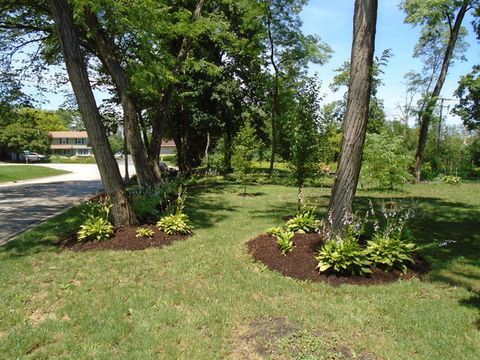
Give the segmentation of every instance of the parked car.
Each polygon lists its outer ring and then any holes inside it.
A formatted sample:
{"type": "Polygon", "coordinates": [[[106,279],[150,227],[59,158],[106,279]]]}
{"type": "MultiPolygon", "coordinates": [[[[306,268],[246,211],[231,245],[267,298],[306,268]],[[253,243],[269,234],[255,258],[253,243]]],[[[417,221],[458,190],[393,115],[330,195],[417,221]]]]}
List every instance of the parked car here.
{"type": "Polygon", "coordinates": [[[34,161],[39,161],[45,159],[45,155],[42,155],[35,152],[31,152],[26,155],[25,154],[25,158],[27,162],[34,161]]]}

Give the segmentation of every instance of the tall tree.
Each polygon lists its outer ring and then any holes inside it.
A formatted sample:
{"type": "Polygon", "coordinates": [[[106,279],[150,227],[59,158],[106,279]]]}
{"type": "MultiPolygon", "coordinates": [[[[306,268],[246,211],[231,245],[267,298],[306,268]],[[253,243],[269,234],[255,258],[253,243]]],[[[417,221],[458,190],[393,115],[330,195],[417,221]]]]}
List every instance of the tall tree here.
{"type": "Polygon", "coordinates": [[[120,62],[121,57],[112,38],[108,36],[102,27],[96,15],[88,5],[83,5],[83,11],[86,24],[90,32],[90,34],[95,51],[102,63],[108,71],[114,82],[119,93],[123,110],[123,123],[128,146],[135,166],[138,181],[140,186],[145,187],[152,187],[156,182],[161,180],[161,173],[154,174],[153,169],[149,165],[144,145],[141,136],[140,128],[137,117],[138,111],[133,96],[129,78],[125,70],[120,62]]]}
{"type": "Polygon", "coordinates": [[[350,81],[347,98],[347,106],[343,128],[342,146],[336,175],[329,204],[329,217],[332,229],[342,229],[342,221],[347,213],[351,212],[361,167],[362,155],[366,132],[369,107],[372,85],[372,71],[375,39],[377,15],[378,0],[355,0],[353,31],[353,38],[350,65],[350,81]]]}
{"type": "Polygon", "coordinates": [[[52,15],[60,42],[63,56],[71,84],[90,139],[105,190],[112,202],[112,215],[115,226],[136,225],[137,220],[128,199],[118,167],[109,144],[105,129],[102,123],[101,119],[90,84],[84,59],[80,48],[80,44],[73,18],[72,12],[67,0],[49,0],[52,15]]]}
{"type": "Polygon", "coordinates": [[[299,16],[300,11],[307,1],[303,0],[261,0],[264,7],[264,20],[267,34],[265,51],[264,55],[267,63],[273,73],[270,92],[271,102],[270,109],[271,131],[271,143],[270,174],[272,173],[277,150],[279,130],[279,116],[282,111],[280,107],[280,97],[282,82],[286,76],[296,77],[307,68],[309,62],[321,64],[328,60],[332,51],[330,47],[317,37],[303,34],[301,28],[302,23],[299,16]]]}
{"type": "Polygon", "coordinates": [[[454,94],[460,99],[459,103],[454,108],[454,113],[461,117],[466,128],[471,131],[478,129],[480,129],[480,66],[478,65],[473,68],[472,72],[464,76],[460,79],[458,87],[454,94]]]}
{"type": "Polygon", "coordinates": [[[418,182],[421,178],[421,170],[427,138],[428,130],[436,104],[441,92],[453,55],[457,40],[462,29],[462,23],[467,12],[479,5],[478,0],[403,0],[400,7],[405,11],[406,15],[405,22],[415,25],[423,25],[423,35],[432,38],[438,30],[440,25],[446,23],[448,27],[448,42],[445,48],[441,68],[433,90],[426,101],[425,109],[421,112],[419,138],[415,157],[414,174],[415,180],[418,182]]]}

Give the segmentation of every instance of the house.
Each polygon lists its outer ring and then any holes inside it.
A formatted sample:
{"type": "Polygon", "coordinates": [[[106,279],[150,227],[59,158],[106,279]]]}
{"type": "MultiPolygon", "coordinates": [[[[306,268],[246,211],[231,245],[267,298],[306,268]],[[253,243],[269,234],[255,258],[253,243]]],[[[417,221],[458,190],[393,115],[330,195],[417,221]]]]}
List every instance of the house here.
{"type": "MultiPolygon", "coordinates": [[[[92,148],[89,144],[88,136],[86,131],[53,131],[49,133],[52,138],[52,142],[50,148],[52,155],[69,156],[93,156],[92,148]]],[[[170,141],[162,141],[160,156],[168,155],[172,155],[176,154],[176,147],[174,141],[168,140],[170,141]]]]}
{"type": "Polygon", "coordinates": [[[92,156],[93,154],[91,146],[89,144],[88,136],[86,131],[53,131],[49,133],[52,138],[52,142],[50,148],[52,155],[69,156],[92,156]]]}
{"type": "Polygon", "coordinates": [[[169,140],[167,141],[162,141],[161,146],[161,150],[160,155],[162,156],[167,155],[167,156],[171,155],[175,155],[177,151],[176,150],[176,146],[174,141],[173,140],[169,140]]]}

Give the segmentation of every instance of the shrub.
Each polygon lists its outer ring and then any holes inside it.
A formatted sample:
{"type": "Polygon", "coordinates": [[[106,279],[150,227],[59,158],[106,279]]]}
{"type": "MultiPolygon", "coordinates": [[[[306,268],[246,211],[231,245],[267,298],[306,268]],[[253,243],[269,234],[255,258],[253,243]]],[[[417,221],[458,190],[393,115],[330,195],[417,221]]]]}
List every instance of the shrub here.
{"type": "Polygon", "coordinates": [[[155,193],[151,193],[149,194],[133,196],[132,205],[134,211],[137,216],[142,222],[146,222],[153,219],[157,219],[160,214],[159,208],[162,200],[160,195],[155,193]]]}
{"type": "Polygon", "coordinates": [[[406,152],[402,137],[394,137],[382,132],[382,134],[367,134],[364,151],[361,171],[362,177],[373,183],[377,182],[378,186],[382,189],[386,188],[391,189],[401,186],[410,180],[411,176],[409,172],[410,160],[410,155],[406,152]]]}
{"type": "Polygon", "coordinates": [[[304,210],[300,212],[291,219],[287,221],[287,226],[288,230],[295,232],[302,233],[310,233],[315,232],[319,225],[319,221],[314,214],[315,208],[311,208],[310,210],[304,210]]]}
{"type": "Polygon", "coordinates": [[[193,226],[191,225],[187,215],[183,213],[177,213],[175,214],[171,214],[161,218],[156,224],[158,228],[164,232],[169,235],[187,235],[193,233],[193,226]]]}
{"type": "Polygon", "coordinates": [[[461,179],[459,176],[449,175],[440,175],[440,179],[442,182],[447,184],[456,185],[461,183],[461,179]]]}
{"type": "Polygon", "coordinates": [[[91,209],[91,213],[88,214],[86,219],[80,227],[80,229],[77,233],[78,241],[88,241],[93,240],[102,241],[108,239],[114,232],[114,228],[108,219],[110,209],[112,205],[102,205],[101,207],[93,206],[91,209]]]}
{"type": "Polygon", "coordinates": [[[405,242],[398,238],[391,238],[379,236],[375,236],[372,241],[367,241],[368,245],[366,249],[367,256],[374,266],[378,266],[379,265],[383,267],[388,271],[395,269],[399,269],[403,272],[407,272],[406,262],[415,263],[411,256],[412,253],[415,249],[415,244],[405,242]]]}
{"type": "Polygon", "coordinates": [[[285,255],[291,251],[292,251],[294,247],[293,240],[294,232],[293,232],[286,230],[282,230],[276,234],[275,235],[275,236],[277,240],[277,244],[279,247],[283,255],[285,255]]]}
{"type": "Polygon", "coordinates": [[[146,238],[151,239],[154,233],[154,232],[152,229],[148,228],[137,228],[136,233],[136,237],[142,237],[146,238]]]}
{"type": "Polygon", "coordinates": [[[369,267],[371,263],[367,258],[365,251],[361,249],[361,248],[357,241],[350,237],[343,239],[330,239],[324,244],[316,258],[318,262],[318,268],[320,272],[331,270],[341,274],[350,275],[355,274],[363,276],[371,272],[369,267]]]}

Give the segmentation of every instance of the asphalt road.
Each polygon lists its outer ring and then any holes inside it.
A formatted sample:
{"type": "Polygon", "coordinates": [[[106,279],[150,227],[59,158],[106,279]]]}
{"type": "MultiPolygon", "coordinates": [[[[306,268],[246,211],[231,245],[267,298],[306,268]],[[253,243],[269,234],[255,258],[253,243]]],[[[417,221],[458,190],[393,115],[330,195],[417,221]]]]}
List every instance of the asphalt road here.
{"type": "MultiPolygon", "coordinates": [[[[72,172],[68,174],[45,178],[22,181],[15,183],[0,183],[0,246],[35,225],[59,213],[72,206],[77,202],[84,200],[97,193],[102,189],[102,185],[96,164],[37,164],[72,172]]],[[[124,169],[123,162],[118,162],[122,174],[124,169]]],[[[133,167],[129,166],[130,176],[134,173],[133,167]]]]}

